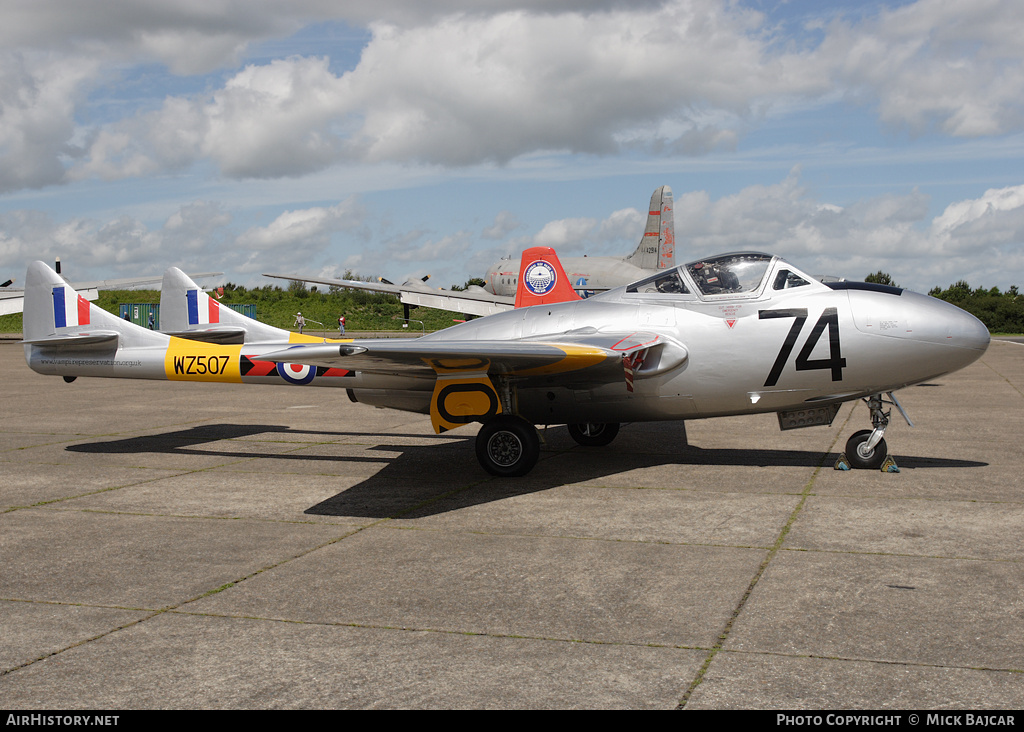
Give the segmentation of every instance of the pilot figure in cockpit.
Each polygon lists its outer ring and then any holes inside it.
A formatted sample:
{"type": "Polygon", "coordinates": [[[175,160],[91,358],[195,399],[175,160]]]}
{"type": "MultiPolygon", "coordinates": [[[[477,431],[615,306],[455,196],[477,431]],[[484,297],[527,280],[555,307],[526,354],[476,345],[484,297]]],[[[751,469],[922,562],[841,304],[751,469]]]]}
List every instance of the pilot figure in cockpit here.
{"type": "Polygon", "coordinates": [[[727,268],[704,262],[700,262],[691,267],[704,294],[714,294],[722,292],[733,292],[740,290],[740,283],[737,275],[727,268]]]}

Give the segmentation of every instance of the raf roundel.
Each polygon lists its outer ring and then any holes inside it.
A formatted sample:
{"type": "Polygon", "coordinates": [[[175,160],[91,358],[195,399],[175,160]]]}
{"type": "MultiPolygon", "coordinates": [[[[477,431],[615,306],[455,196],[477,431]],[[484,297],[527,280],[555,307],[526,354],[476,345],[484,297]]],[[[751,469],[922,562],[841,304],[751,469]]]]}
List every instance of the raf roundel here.
{"type": "Polygon", "coordinates": [[[557,280],[557,276],[553,267],[545,261],[538,260],[533,262],[526,268],[523,277],[525,286],[533,295],[544,295],[551,291],[554,287],[557,280]]]}
{"type": "Polygon", "coordinates": [[[316,368],[308,365],[287,363],[277,363],[276,368],[277,373],[288,383],[299,385],[306,385],[313,381],[316,375],[316,368]]]}

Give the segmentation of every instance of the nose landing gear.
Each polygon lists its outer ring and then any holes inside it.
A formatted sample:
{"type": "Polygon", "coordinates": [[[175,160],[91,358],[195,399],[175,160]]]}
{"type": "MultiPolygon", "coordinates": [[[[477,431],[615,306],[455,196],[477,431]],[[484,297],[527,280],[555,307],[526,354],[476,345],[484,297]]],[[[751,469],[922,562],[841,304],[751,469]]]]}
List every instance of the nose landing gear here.
{"type": "Polygon", "coordinates": [[[885,400],[881,393],[872,395],[864,400],[869,408],[873,429],[857,431],[847,441],[845,452],[836,463],[836,469],[847,470],[851,468],[864,469],[880,469],[887,472],[900,472],[894,460],[888,456],[887,445],[883,437],[889,422],[891,410],[884,410],[885,405],[895,406],[910,427],[914,426],[907,414],[892,392],[887,392],[890,401],[885,400]]]}

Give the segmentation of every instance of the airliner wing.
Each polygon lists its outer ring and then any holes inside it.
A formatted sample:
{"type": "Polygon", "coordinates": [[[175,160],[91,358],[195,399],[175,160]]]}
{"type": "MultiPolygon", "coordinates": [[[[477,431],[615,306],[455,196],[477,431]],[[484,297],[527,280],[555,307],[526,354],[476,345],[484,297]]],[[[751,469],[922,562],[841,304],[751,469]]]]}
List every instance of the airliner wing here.
{"type": "MultiPolygon", "coordinates": [[[[20,313],[24,311],[24,288],[6,288],[0,289],[0,315],[6,315],[20,313]]],[[[86,282],[84,288],[79,285],[73,286],[79,294],[87,300],[95,300],[98,296],[98,289],[90,288],[86,282]]]]}
{"type": "MultiPolygon", "coordinates": [[[[99,290],[125,289],[162,282],[162,275],[153,277],[135,277],[71,283],[70,286],[87,300],[97,300],[99,290]]],[[[5,287],[0,289],[0,315],[5,315],[23,312],[24,306],[24,289],[5,287]]],[[[217,272],[191,274],[195,278],[218,276],[223,273],[217,272]]]]}
{"type": "Polygon", "coordinates": [[[0,315],[5,315],[22,312],[24,308],[24,291],[20,288],[5,288],[0,291],[0,315]]]}
{"type": "Polygon", "coordinates": [[[398,296],[402,304],[421,306],[468,314],[485,316],[513,309],[515,304],[514,297],[495,295],[481,289],[460,291],[430,288],[418,282],[399,285],[382,282],[371,282],[311,277],[303,275],[289,275],[265,273],[264,276],[280,279],[293,280],[324,285],[386,293],[398,296]]]}
{"type": "MultiPolygon", "coordinates": [[[[128,289],[145,285],[161,283],[163,275],[148,277],[134,277],[71,283],[71,287],[79,292],[86,290],[105,290],[128,289]]],[[[222,272],[208,272],[204,273],[193,273],[188,276],[194,278],[199,278],[219,276],[223,274],[222,272]]]]}

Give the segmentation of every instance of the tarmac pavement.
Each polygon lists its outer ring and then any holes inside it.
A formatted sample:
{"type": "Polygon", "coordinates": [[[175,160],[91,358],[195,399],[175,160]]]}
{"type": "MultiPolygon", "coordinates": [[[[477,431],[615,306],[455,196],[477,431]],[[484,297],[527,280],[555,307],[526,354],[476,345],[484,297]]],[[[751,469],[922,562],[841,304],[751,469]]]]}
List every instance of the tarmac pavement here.
{"type": "Polygon", "coordinates": [[[832,469],[850,433],[870,426],[864,404],[845,404],[831,427],[780,432],[774,414],[626,427],[606,449],[579,448],[561,426],[548,429],[540,463],[525,479],[493,479],[476,464],[473,426],[435,437],[425,417],[349,403],[343,390],[79,379],[73,385],[29,371],[18,343],[0,342],[4,405],[0,436],[0,709],[284,708],[1022,709],[1024,701],[1024,344],[996,341],[980,361],[955,375],[899,392],[915,429],[894,414],[886,439],[901,473],[832,469]]]}

